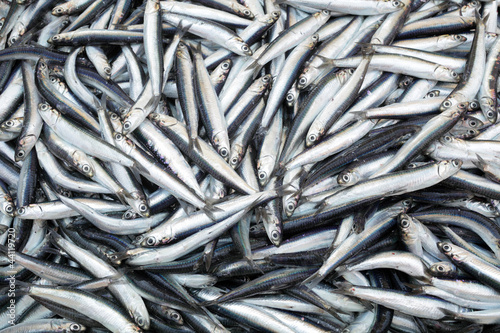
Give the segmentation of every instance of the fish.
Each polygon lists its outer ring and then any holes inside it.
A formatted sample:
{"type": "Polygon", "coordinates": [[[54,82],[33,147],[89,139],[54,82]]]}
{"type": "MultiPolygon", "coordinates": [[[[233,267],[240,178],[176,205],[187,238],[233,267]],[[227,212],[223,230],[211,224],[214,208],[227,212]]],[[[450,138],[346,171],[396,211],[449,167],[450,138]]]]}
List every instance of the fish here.
{"type": "Polygon", "coordinates": [[[195,0],[188,2],[111,0],[29,1],[0,2],[0,278],[3,292],[0,297],[0,332],[42,331],[181,332],[378,332],[491,331],[498,329],[500,296],[500,169],[496,166],[500,155],[497,101],[500,40],[497,34],[496,2],[436,2],[420,0],[334,0],[327,2],[315,0],[195,0]]]}

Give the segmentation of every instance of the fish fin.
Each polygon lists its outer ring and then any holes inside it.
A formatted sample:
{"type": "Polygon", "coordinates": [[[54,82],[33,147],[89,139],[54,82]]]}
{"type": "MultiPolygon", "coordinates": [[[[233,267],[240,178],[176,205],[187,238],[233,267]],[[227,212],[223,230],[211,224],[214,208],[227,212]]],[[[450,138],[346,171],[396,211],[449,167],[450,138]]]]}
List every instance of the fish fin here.
{"type": "Polygon", "coordinates": [[[214,214],[215,211],[223,211],[219,208],[215,207],[211,204],[210,203],[206,203],[206,204],[202,209],[203,212],[214,222],[218,221],[217,220],[214,214]]]}
{"type": "Polygon", "coordinates": [[[201,42],[198,41],[198,43],[196,43],[195,51],[201,54],[202,54],[202,49],[201,42]]]}
{"type": "Polygon", "coordinates": [[[0,253],[4,255],[7,255],[8,253],[8,247],[4,245],[0,244],[0,253]]]}
{"type": "Polygon", "coordinates": [[[460,319],[460,317],[456,315],[458,314],[450,310],[445,308],[438,307],[436,308],[445,314],[445,317],[439,320],[453,320],[460,319]]]}
{"type": "Polygon", "coordinates": [[[374,44],[368,43],[359,43],[357,44],[361,46],[361,52],[364,57],[366,56],[371,57],[375,52],[373,45],[374,44]]]}
{"type": "MultiPolygon", "coordinates": [[[[201,152],[203,150],[202,146],[200,142],[201,139],[198,137],[197,136],[194,140],[194,144],[197,150],[201,152]]],[[[191,141],[190,142],[191,144],[191,141]]]]}
{"type": "Polygon", "coordinates": [[[366,112],[364,111],[350,111],[349,113],[353,115],[354,117],[355,115],[355,118],[359,120],[363,120],[368,119],[366,116],[366,112]]]}
{"type": "Polygon", "coordinates": [[[205,307],[218,304],[218,303],[217,299],[213,299],[215,300],[204,301],[200,303],[201,308],[202,307],[205,307]]]}
{"type": "MultiPolygon", "coordinates": [[[[194,150],[196,138],[192,138],[191,136],[188,136],[188,147],[189,151],[193,151],[194,150]]],[[[200,145],[197,145],[197,150],[199,146],[200,145]]]]}
{"type": "Polygon", "coordinates": [[[324,200],[320,201],[320,202],[316,204],[314,208],[317,209],[315,213],[315,214],[319,214],[325,210],[327,205],[326,201],[324,200]]]}
{"type": "Polygon", "coordinates": [[[15,291],[16,296],[30,295],[29,294],[29,288],[35,284],[29,282],[23,281],[20,279],[16,279],[15,282],[16,286],[15,291]]]}
{"type": "Polygon", "coordinates": [[[142,165],[136,161],[133,165],[132,168],[134,168],[140,173],[144,175],[150,175],[150,173],[148,169],[147,169],[142,165]]]}
{"type": "Polygon", "coordinates": [[[323,63],[319,66],[321,67],[334,65],[334,63],[335,59],[330,58],[322,56],[317,54],[315,57],[320,59],[322,62],[323,63]]]}
{"type": "Polygon", "coordinates": [[[115,30],[123,30],[127,31],[128,29],[128,25],[119,24],[115,24],[115,26],[114,24],[115,30]]]}
{"type": "Polygon", "coordinates": [[[258,63],[258,60],[255,60],[246,67],[245,70],[253,70],[255,71],[254,78],[254,80],[256,76],[259,70],[259,69],[263,66],[258,63]]]}
{"type": "Polygon", "coordinates": [[[111,262],[117,262],[125,260],[131,257],[131,254],[126,250],[127,251],[116,252],[113,254],[113,258],[109,258],[113,261],[111,262]]]}
{"type": "Polygon", "coordinates": [[[262,142],[266,135],[268,131],[268,129],[269,128],[260,126],[257,130],[255,134],[255,141],[259,143],[259,144],[262,143],[262,142]]]}
{"type": "Polygon", "coordinates": [[[403,282],[403,285],[409,288],[413,289],[417,289],[422,287],[422,285],[409,283],[405,282],[403,282]]]}
{"type": "Polygon", "coordinates": [[[485,167],[487,164],[486,162],[480,155],[476,154],[477,161],[472,160],[471,162],[479,169],[482,171],[484,171],[485,167]]]}
{"type": "Polygon", "coordinates": [[[127,200],[128,199],[133,199],[132,195],[127,191],[123,188],[122,188],[115,193],[118,198],[122,204],[123,203],[124,205],[128,205],[127,200]]]}
{"type": "Polygon", "coordinates": [[[291,183],[287,183],[279,186],[274,189],[277,193],[278,196],[292,195],[292,194],[296,193],[296,190],[294,188],[290,189],[289,188],[291,187],[291,183]]]}
{"type": "Polygon", "coordinates": [[[317,272],[314,273],[302,282],[300,285],[307,287],[308,289],[312,289],[318,285],[325,277],[317,271],[317,272]]]}
{"type": "Polygon", "coordinates": [[[176,32],[177,36],[178,34],[179,38],[181,38],[187,33],[190,28],[191,28],[192,24],[190,24],[184,25],[184,23],[181,19],[177,28],[179,29],[176,32]]]}
{"type": "Polygon", "coordinates": [[[190,216],[193,211],[192,207],[189,204],[182,200],[181,199],[177,199],[181,207],[188,217],[189,216],[190,216]]]}
{"type": "Polygon", "coordinates": [[[287,170],[286,166],[282,165],[280,165],[275,171],[274,176],[278,177],[280,180],[284,176],[287,170]]]}

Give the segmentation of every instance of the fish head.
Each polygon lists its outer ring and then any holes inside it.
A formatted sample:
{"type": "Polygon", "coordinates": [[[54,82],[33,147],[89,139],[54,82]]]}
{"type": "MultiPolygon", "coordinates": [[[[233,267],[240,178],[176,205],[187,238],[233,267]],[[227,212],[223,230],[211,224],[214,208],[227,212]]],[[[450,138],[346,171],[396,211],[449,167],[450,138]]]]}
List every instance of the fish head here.
{"type": "Polygon", "coordinates": [[[134,142],[121,133],[119,133],[115,132],[114,134],[113,132],[113,137],[116,144],[123,152],[127,153],[131,152],[134,148],[135,146],[134,142]]]}
{"type": "Polygon", "coordinates": [[[424,99],[431,98],[439,97],[440,95],[440,91],[438,90],[432,90],[428,92],[424,98],[424,99]]]}
{"type": "Polygon", "coordinates": [[[439,161],[437,164],[437,172],[440,177],[444,179],[445,179],[458,172],[460,169],[463,163],[462,161],[457,159],[452,159],[454,160],[447,160],[439,161]]]}
{"type": "Polygon", "coordinates": [[[229,160],[229,163],[232,168],[235,169],[238,167],[242,160],[244,156],[244,147],[238,144],[234,144],[231,148],[229,160]]]}
{"type": "Polygon", "coordinates": [[[86,154],[78,150],[77,150],[72,154],[73,162],[82,173],[86,176],[90,178],[92,178],[95,174],[95,170],[91,162],[86,154]]]}
{"type": "Polygon", "coordinates": [[[176,118],[156,113],[153,113],[148,116],[150,120],[156,123],[162,127],[169,127],[177,125],[179,123],[177,119],[176,118]]]}
{"type": "Polygon", "coordinates": [[[265,155],[267,156],[262,156],[257,162],[257,174],[259,183],[261,186],[265,186],[269,180],[269,178],[272,172],[276,162],[276,157],[271,156],[269,155],[265,155]]]}
{"type": "Polygon", "coordinates": [[[84,325],[74,322],[64,322],[64,323],[60,325],[59,330],[61,332],[75,333],[78,332],[84,332],[86,331],[86,327],[84,325]]]}
{"type": "Polygon", "coordinates": [[[445,66],[440,65],[435,68],[434,73],[434,75],[433,73],[435,79],[439,81],[452,82],[459,82],[460,80],[460,75],[453,70],[445,66]]]}
{"type": "Polygon", "coordinates": [[[253,13],[247,8],[244,6],[231,6],[233,11],[239,16],[249,19],[253,19],[255,17],[253,13]]]}
{"type": "Polygon", "coordinates": [[[22,127],[24,122],[24,118],[22,117],[18,117],[20,118],[13,118],[9,119],[1,124],[0,127],[1,130],[11,132],[16,132],[20,131],[22,127]]]}
{"type": "Polygon", "coordinates": [[[410,216],[404,213],[402,213],[398,215],[398,225],[401,235],[402,239],[405,241],[415,239],[419,238],[418,237],[418,232],[416,224],[415,224],[410,216]]]}
{"type": "Polygon", "coordinates": [[[229,159],[230,147],[229,139],[227,133],[227,131],[221,131],[215,134],[214,134],[212,138],[212,142],[216,150],[222,158],[223,157],[226,161],[229,159]]]}
{"type": "Polygon", "coordinates": [[[148,218],[150,215],[150,209],[148,203],[146,199],[137,199],[133,201],[132,205],[135,211],[139,213],[142,217],[148,218]]]}
{"type": "Polygon", "coordinates": [[[132,311],[131,311],[130,315],[134,318],[134,320],[140,328],[138,328],[138,332],[142,332],[141,328],[142,329],[148,330],[150,326],[150,319],[148,315],[143,313],[140,308],[137,308],[132,311]]]}
{"type": "Polygon", "coordinates": [[[350,169],[342,171],[338,176],[337,179],[338,184],[342,186],[351,186],[357,183],[360,179],[360,175],[356,172],[353,170],[348,170],[350,169]]]}
{"type": "Polygon", "coordinates": [[[450,262],[445,261],[443,262],[438,262],[431,265],[428,269],[428,273],[433,276],[435,277],[444,278],[452,278],[457,276],[458,272],[456,266],[450,262]]]}
{"type": "Polygon", "coordinates": [[[16,215],[15,208],[12,198],[9,196],[3,196],[1,204],[1,208],[0,210],[9,216],[13,217],[16,215]]]}
{"type": "Polygon", "coordinates": [[[469,257],[469,253],[463,249],[449,242],[438,242],[437,244],[440,251],[455,262],[461,262],[465,260],[469,257]]]}
{"type": "Polygon", "coordinates": [[[35,135],[27,135],[19,140],[16,147],[15,152],[15,157],[14,157],[16,162],[21,161],[22,161],[26,158],[27,154],[27,152],[31,151],[35,144],[38,139],[35,135]]]}
{"type": "Polygon", "coordinates": [[[46,124],[51,127],[55,125],[59,119],[60,117],[60,112],[53,108],[47,103],[40,103],[38,106],[38,111],[40,115],[46,124]]]}
{"type": "Polygon", "coordinates": [[[117,114],[113,112],[109,112],[109,119],[114,131],[119,133],[123,132],[123,126],[122,122],[120,118],[117,114]]]}
{"type": "Polygon", "coordinates": [[[68,15],[69,13],[68,7],[67,9],[65,5],[61,5],[54,7],[52,11],[52,15],[57,16],[68,15]]]}
{"type": "Polygon", "coordinates": [[[496,108],[496,104],[494,100],[492,98],[488,97],[481,97],[479,101],[480,107],[482,111],[484,116],[488,119],[488,121],[494,124],[496,122],[498,115],[496,108]]]}
{"type": "Polygon", "coordinates": [[[68,32],[70,33],[58,34],[57,34],[48,39],[47,42],[50,44],[57,44],[66,43],[70,42],[73,37],[74,33],[75,32],[68,32]]]}

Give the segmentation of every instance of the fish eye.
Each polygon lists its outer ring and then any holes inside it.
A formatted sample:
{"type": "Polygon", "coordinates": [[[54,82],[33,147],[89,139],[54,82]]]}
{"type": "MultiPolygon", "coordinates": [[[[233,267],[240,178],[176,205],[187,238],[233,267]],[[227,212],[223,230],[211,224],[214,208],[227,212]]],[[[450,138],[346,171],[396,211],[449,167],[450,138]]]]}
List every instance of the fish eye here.
{"type": "Polygon", "coordinates": [[[21,158],[25,156],[25,154],[24,150],[19,150],[17,153],[17,157],[20,157],[21,158]]]}
{"type": "Polygon", "coordinates": [[[399,1],[395,1],[394,0],[393,5],[397,7],[398,6],[401,4],[399,1]]]}
{"type": "Polygon", "coordinates": [[[475,101],[473,101],[469,103],[469,106],[471,110],[474,110],[479,108],[479,104],[475,101]]]}
{"type": "Polygon", "coordinates": [[[235,157],[234,156],[231,160],[231,164],[237,165],[236,164],[238,163],[238,159],[235,157]]]}
{"type": "Polygon", "coordinates": [[[411,199],[407,199],[406,201],[405,199],[402,203],[403,205],[407,207],[411,206],[412,202],[412,201],[411,199]]]}
{"type": "Polygon", "coordinates": [[[123,217],[126,219],[131,219],[133,216],[132,212],[128,211],[124,213],[123,217]]]}
{"type": "Polygon", "coordinates": [[[317,140],[317,136],[315,134],[311,134],[308,139],[309,139],[310,142],[315,142],[317,140]]]}
{"type": "Polygon", "coordinates": [[[465,103],[461,103],[457,105],[459,106],[458,107],[462,109],[466,108],[466,104],[465,103]]]}
{"type": "Polygon", "coordinates": [[[230,63],[226,62],[222,64],[221,68],[225,70],[229,69],[229,64],[230,63]]]}
{"type": "Polygon", "coordinates": [[[15,123],[11,120],[9,120],[5,122],[5,125],[9,127],[12,127],[14,124],[15,123]]]}
{"type": "Polygon", "coordinates": [[[272,16],[277,17],[281,16],[280,15],[280,12],[276,11],[274,11],[273,13],[272,11],[272,16]]]}
{"type": "Polygon", "coordinates": [[[294,211],[295,209],[295,204],[291,202],[287,204],[287,210],[290,211],[294,211]]]}
{"type": "Polygon", "coordinates": [[[246,45],[242,45],[242,47],[241,48],[243,52],[248,52],[249,51],[249,47],[246,45]]]}
{"type": "Polygon", "coordinates": [[[408,228],[410,225],[410,223],[408,219],[402,219],[400,223],[401,227],[406,228],[408,228]]]}
{"type": "Polygon", "coordinates": [[[442,246],[443,251],[447,252],[451,251],[451,246],[447,244],[446,244],[442,246]]]}
{"type": "Polygon", "coordinates": [[[452,160],[452,165],[455,167],[459,167],[461,164],[462,163],[458,160],[452,160]]]}
{"type": "Polygon", "coordinates": [[[305,85],[307,83],[307,79],[304,77],[303,77],[299,79],[299,84],[301,85],[305,85]]]}
{"type": "Polygon", "coordinates": [[[131,123],[127,121],[127,122],[124,123],[123,126],[124,129],[129,129],[131,127],[131,123]]]}
{"type": "Polygon", "coordinates": [[[477,124],[476,121],[472,120],[469,122],[470,126],[475,127],[476,127],[477,124]]]}
{"type": "Polygon", "coordinates": [[[451,72],[451,76],[453,77],[457,77],[458,75],[456,72],[452,71],[451,72]]]}
{"type": "Polygon", "coordinates": [[[248,10],[244,10],[243,13],[245,16],[249,16],[253,13],[249,12],[251,11],[247,9],[248,10]]]}
{"type": "Polygon", "coordinates": [[[312,36],[312,39],[315,40],[319,39],[319,36],[315,34],[315,35],[312,36]]]}
{"type": "Polygon", "coordinates": [[[224,157],[228,156],[228,152],[229,153],[227,149],[225,148],[221,148],[219,151],[220,155],[223,157],[224,157]]]}
{"type": "Polygon", "coordinates": [[[177,313],[172,313],[171,316],[171,318],[175,319],[173,320],[178,320],[180,319],[180,315],[177,313]]]}
{"type": "Polygon", "coordinates": [[[57,40],[60,38],[58,37],[60,36],[56,35],[52,37],[52,40],[57,40]]]}
{"type": "Polygon", "coordinates": [[[267,76],[263,76],[262,79],[263,82],[268,82],[269,80],[269,76],[265,75],[267,76]]]}
{"type": "Polygon", "coordinates": [[[487,112],[487,117],[489,118],[493,118],[494,116],[493,110],[492,112],[491,110],[487,112]]]}
{"type": "MultiPolygon", "coordinates": [[[[14,209],[12,205],[10,204],[6,206],[5,209],[6,212],[9,213],[13,212],[14,209]]],[[[24,214],[25,210],[24,208],[20,208],[18,211],[18,214],[24,214]]]]}
{"type": "Polygon", "coordinates": [[[76,323],[72,323],[69,328],[71,329],[69,330],[76,332],[81,330],[81,326],[80,325],[76,323]]]}
{"type": "Polygon", "coordinates": [[[123,138],[123,136],[119,133],[118,132],[115,136],[115,139],[118,140],[122,140],[123,138]]]}
{"type": "Polygon", "coordinates": [[[448,142],[451,142],[452,140],[452,138],[450,136],[446,135],[445,137],[444,135],[444,140],[448,142]]]}
{"type": "Polygon", "coordinates": [[[445,271],[445,267],[441,265],[438,265],[437,268],[438,271],[443,272],[445,271]]]}
{"type": "Polygon", "coordinates": [[[145,322],[144,318],[140,317],[136,318],[136,321],[139,326],[144,326],[145,322]]]}
{"type": "Polygon", "coordinates": [[[86,173],[90,172],[90,170],[91,170],[89,165],[85,165],[82,167],[82,171],[86,173]]]}
{"type": "Polygon", "coordinates": [[[342,180],[347,183],[348,181],[349,183],[350,177],[350,176],[346,174],[345,173],[342,177],[342,180]]]}
{"type": "Polygon", "coordinates": [[[152,246],[156,244],[156,239],[153,237],[149,237],[146,239],[146,243],[148,246],[152,246]]]}
{"type": "Polygon", "coordinates": [[[286,99],[288,102],[292,102],[294,99],[294,98],[293,94],[289,93],[288,95],[287,93],[286,99]]]}
{"type": "Polygon", "coordinates": [[[271,237],[274,241],[275,240],[279,239],[279,232],[275,230],[273,232],[272,230],[271,237]]]}
{"type": "Polygon", "coordinates": [[[259,179],[263,180],[267,178],[267,173],[263,171],[260,171],[258,174],[259,179]]]}
{"type": "Polygon", "coordinates": [[[325,15],[330,15],[330,11],[326,10],[322,10],[322,13],[325,15]]]}
{"type": "Polygon", "coordinates": [[[139,211],[144,212],[146,212],[148,208],[145,204],[140,204],[139,207],[139,211]]]}

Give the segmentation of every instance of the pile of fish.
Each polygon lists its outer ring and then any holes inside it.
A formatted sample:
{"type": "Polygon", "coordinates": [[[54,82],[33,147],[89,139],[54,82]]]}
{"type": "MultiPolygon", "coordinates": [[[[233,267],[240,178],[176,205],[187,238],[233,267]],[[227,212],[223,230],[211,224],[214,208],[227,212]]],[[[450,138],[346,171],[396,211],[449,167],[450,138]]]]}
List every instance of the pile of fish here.
{"type": "Polygon", "coordinates": [[[496,1],[388,0],[195,0],[191,2],[148,0],[5,0],[0,3],[0,332],[434,332],[500,332],[500,123],[497,100],[500,53],[496,1]]]}

